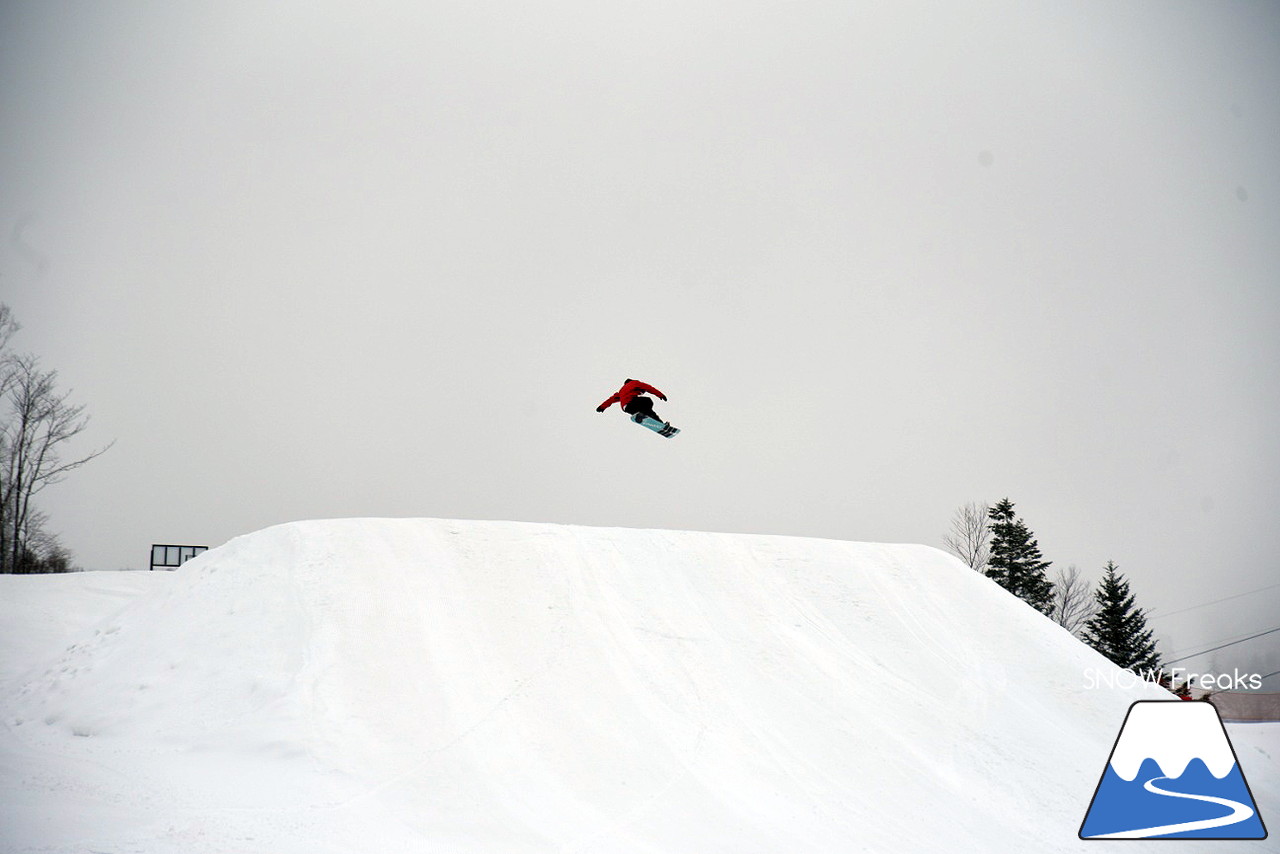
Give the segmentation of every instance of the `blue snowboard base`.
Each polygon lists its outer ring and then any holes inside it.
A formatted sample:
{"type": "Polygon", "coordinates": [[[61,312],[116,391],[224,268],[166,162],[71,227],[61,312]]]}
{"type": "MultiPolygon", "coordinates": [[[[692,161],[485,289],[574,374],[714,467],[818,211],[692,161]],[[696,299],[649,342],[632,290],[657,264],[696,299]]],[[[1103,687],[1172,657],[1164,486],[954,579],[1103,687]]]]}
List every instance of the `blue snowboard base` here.
{"type": "Polygon", "coordinates": [[[642,413],[638,413],[631,417],[632,421],[646,427],[662,436],[669,438],[680,432],[678,428],[673,427],[670,423],[657,420],[642,413]]]}

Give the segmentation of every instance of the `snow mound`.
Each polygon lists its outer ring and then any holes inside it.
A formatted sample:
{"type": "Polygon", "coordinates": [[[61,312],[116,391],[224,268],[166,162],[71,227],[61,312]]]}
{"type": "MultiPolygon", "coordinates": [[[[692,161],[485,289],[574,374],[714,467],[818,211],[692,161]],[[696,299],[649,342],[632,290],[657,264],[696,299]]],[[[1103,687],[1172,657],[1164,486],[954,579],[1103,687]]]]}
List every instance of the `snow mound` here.
{"type": "Polygon", "coordinates": [[[1149,685],[1101,687],[1084,674],[1112,667],[1055,625],[941,551],[923,547],[762,536],[444,520],[339,520],[292,523],[246,536],[200,556],[4,688],[0,823],[6,850],[263,851],[632,852],[1089,850],[1075,835],[1130,702],[1169,696],[1149,685]]]}

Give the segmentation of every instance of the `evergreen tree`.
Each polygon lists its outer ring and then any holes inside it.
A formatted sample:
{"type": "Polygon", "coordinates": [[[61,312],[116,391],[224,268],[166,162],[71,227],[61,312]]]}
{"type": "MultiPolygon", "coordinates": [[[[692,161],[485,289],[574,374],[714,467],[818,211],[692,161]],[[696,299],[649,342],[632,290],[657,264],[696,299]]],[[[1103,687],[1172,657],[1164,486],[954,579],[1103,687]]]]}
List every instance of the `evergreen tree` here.
{"type": "Polygon", "coordinates": [[[1129,583],[1110,560],[1105,569],[1105,574],[1094,596],[1097,606],[1097,614],[1086,624],[1083,636],[1086,643],[1116,664],[1146,678],[1155,678],[1161,664],[1152,631],[1146,627],[1146,612],[1135,607],[1135,597],[1131,594],[1129,583]]]}
{"type": "Polygon", "coordinates": [[[1049,614],[1053,611],[1054,584],[1046,577],[1046,569],[1052,564],[1043,558],[1036,541],[1022,519],[1015,517],[1013,503],[1006,497],[989,510],[991,541],[986,575],[1042,613],[1049,614]]]}

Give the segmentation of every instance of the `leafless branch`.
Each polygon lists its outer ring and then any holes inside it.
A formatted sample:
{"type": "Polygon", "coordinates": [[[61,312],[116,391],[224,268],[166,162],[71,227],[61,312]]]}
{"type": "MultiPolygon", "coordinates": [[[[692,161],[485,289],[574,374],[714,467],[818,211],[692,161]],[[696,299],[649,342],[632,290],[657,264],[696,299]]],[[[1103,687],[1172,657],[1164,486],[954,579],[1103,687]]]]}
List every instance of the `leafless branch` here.
{"type": "Polygon", "coordinates": [[[989,559],[989,547],[990,533],[988,525],[988,504],[971,502],[957,509],[952,519],[950,532],[945,536],[943,541],[947,549],[976,571],[984,572],[989,559]]]}
{"type": "Polygon", "coordinates": [[[1094,614],[1097,606],[1091,587],[1081,574],[1077,566],[1072,565],[1064,569],[1058,570],[1054,583],[1051,618],[1072,633],[1077,634],[1094,614]]]}
{"type": "Polygon", "coordinates": [[[66,551],[55,548],[56,540],[44,527],[44,517],[33,507],[32,498],[47,487],[62,480],[67,474],[104,453],[111,445],[82,456],[67,459],[64,455],[67,445],[85,430],[89,421],[83,406],[70,403],[70,393],[57,392],[57,372],[42,370],[35,356],[12,354],[7,345],[17,327],[7,306],[0,305],[0,572],[12,572],[32,563],[34,550],[42,550],[49,559],[66,551]]]}

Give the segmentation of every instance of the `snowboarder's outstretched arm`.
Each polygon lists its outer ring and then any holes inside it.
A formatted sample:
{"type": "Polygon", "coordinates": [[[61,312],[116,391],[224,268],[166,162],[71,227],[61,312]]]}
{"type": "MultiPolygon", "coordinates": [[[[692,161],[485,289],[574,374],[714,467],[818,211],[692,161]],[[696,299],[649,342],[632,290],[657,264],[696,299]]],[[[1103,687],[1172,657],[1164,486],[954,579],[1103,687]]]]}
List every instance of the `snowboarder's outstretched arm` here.
{"type": "Polygon", "coordinates": [[[639,393],[651,393],[666,402],[667,397],[657,388],[638,380],[628,379],[621,389],[596,408],[598,412],[602,412],[614,403],[622,402],[625,410],[639,393]]]}
{"type": "Polygon", "coordinates": [[[643,391],[653,394],[665,402],[667,399],[666,395],[656,388],[646,383],[636,381],[636,386],[643,391]]]}

